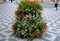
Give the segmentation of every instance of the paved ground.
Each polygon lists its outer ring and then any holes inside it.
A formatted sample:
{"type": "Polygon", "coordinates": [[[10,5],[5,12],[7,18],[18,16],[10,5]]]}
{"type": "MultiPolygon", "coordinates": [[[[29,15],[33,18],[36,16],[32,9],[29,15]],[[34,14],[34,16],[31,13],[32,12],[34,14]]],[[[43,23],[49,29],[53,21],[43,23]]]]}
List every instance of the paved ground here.
{"type": "MultiPolygon", "coordinates": [[[[16,9],[17,5],[14,3],[15,4],[11,3],[2,3],[4,4],[0,4],[0,41],[26,41],[26,39],[22,39],[14,38],[11,34],[13,33],[11,29],[11,26],[13,22],[14,18],[14,12],[16,9]]],[[[37,38],[32,41],[60,41],[60,9],[59,7],[57,11],[56,12],[55,8],[44,8],[42,12],[43,13],[42,16],[47,22],[48,27],[45,35],[41,38],[37,38]]]]}

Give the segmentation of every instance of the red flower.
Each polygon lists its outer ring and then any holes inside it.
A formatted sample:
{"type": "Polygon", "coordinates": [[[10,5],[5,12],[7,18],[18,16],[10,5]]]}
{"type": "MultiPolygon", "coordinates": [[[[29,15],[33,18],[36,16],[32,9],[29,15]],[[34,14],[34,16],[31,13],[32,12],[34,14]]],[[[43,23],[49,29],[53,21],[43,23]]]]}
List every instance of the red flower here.
{"type": "Polygon", "coordinates": [[[36,31],[34,32],[34,36],[38,36],[39,33],[36,31]]]}
{"type": "Polygon", "coordinates": [[[21,17],[21,15],[18,15],[19,20],[21,17]]]}
{"type": "Polygon", "coordinates": [[[24,17],[25,16],[22,12],[22,16],[24,17]]]}
{"type": "Polygon", "coordinates": [[[28,19],[28,24],[30,24],[30,19],[28,19]]]}
{"type": "Polygon", "coordinates": [[[13,30],[15,31],[17,29],[16,26],[13,26],[12,29],[13,30]]]}

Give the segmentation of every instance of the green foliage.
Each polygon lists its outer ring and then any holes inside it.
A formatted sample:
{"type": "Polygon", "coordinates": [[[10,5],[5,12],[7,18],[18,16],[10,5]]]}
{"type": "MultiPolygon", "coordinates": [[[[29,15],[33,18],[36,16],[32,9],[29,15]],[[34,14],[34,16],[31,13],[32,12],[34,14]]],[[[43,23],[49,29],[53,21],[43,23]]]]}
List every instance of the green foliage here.
{"type": "Polygon", "coordinates": [[[26,37],[26,38],[38,36],[41,34],[40,33],[46,24],[46,23],[41,16],[41,12],[42,8],[41,4],[34,2],[29,2],[25,1],[27,2],[23,1],[22,2],[18,4],[18,7],[16,13],[15,11],[16,18],[16,22],[12,25],[16,26],[16,30],[14,30],[15,34],[15,36],[20,37],[24,37],[22,38],[26,37]],[[34,36],[35,32],[36,33],[39,35],[36,35],[34,36]],[[39,33],[39,34],[38,34],[38,33],[39,33]]]}
{"type": "Polygon", "coordinates": [[[42,8],[41,4],[35,2],[31,2],[23,1],[22,2],[18,4],[18,6],[19,4],[18,9],[24,11],[27,9],[32,10],[42,10],[42,8]]]}

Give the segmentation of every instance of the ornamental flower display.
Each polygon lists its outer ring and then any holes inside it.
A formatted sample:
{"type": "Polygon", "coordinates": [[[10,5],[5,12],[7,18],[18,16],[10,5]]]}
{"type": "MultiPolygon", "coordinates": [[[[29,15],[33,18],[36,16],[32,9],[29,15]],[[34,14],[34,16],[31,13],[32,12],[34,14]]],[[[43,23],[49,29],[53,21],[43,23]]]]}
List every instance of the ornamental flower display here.
{"type": "Polygon", "coordinates": [[[18,4],[17,11],[16,9],[15,14],[16,18],[14,23],[12,27],[13,33],[14,31],[14,36],[21,38],[30,38],[35,37],[42,36],[46,31],[47,26],[45,21],[43,19],[41,15],[42,13],[41,14],[42,9],[42,5],[36,2],[31,1],[31,2],[26,1],[22,1],[22,2],[18,4]]]}

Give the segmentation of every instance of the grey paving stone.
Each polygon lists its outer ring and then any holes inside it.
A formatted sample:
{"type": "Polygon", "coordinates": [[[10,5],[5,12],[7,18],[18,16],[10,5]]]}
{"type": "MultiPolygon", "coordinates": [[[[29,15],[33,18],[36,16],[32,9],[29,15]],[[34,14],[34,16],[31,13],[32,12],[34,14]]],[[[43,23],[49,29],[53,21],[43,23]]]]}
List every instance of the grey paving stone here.
{"type": "Polygon", "coordinates": [[[1,26],[2,24],[5,28],[9,26],[8,25],[4,23],[1,23],[1,26]]]}
{"type": "Polygon", "coordinates": [[[57,31],[57,29],[52,29],[53,31],[57,31]]]}
{"type": "Polygon", "coordinates": [[[3,28],[1,29],[0,30],[1,31],[6,30],[8,28],[3,28]]]}
{"type": "Polygon", "coordinates": [[[8,41],[17,41],[17,40],[10,38],[9,37],[8,41]]]}
{"type": "Polygon", "coordinates": [[[32,41],[42,41],[42,39],[35,39],[32,41]]]}
{"type": "Polygon", "coordinates": [[[60,36],[57,36],[55,40],[53,41],[60,41],[60,36]]]}
{"type": "Polygon", "coordinates": [[[46,32],[45,37],[49,38],[53,36],[51,35],[47,33],[46,32]]]}
{"type": "Polygon", "coordinates": [[[43,41],[51,41],[45,38],[43,38],[43,41]]]}
{"type": "Polygon", "coordinates": [[[12,32],[11,30],[5,30],[7,31],[3,31],[8,34],[12,32]]]}
{"type": "Polygon", "coordinates": [[[5,41],[7,39],[0,39],[0,41],[5,41]]]}
{"type": "Polygon", "coordinates": [[[2,38],[6,38],[6,35],[0,33],[0,37],[2,38]]]}
{"type": "Polygon", "coordinates": [[[12,32],[9,36],[10,37],[14,37],[12,32]]]}

